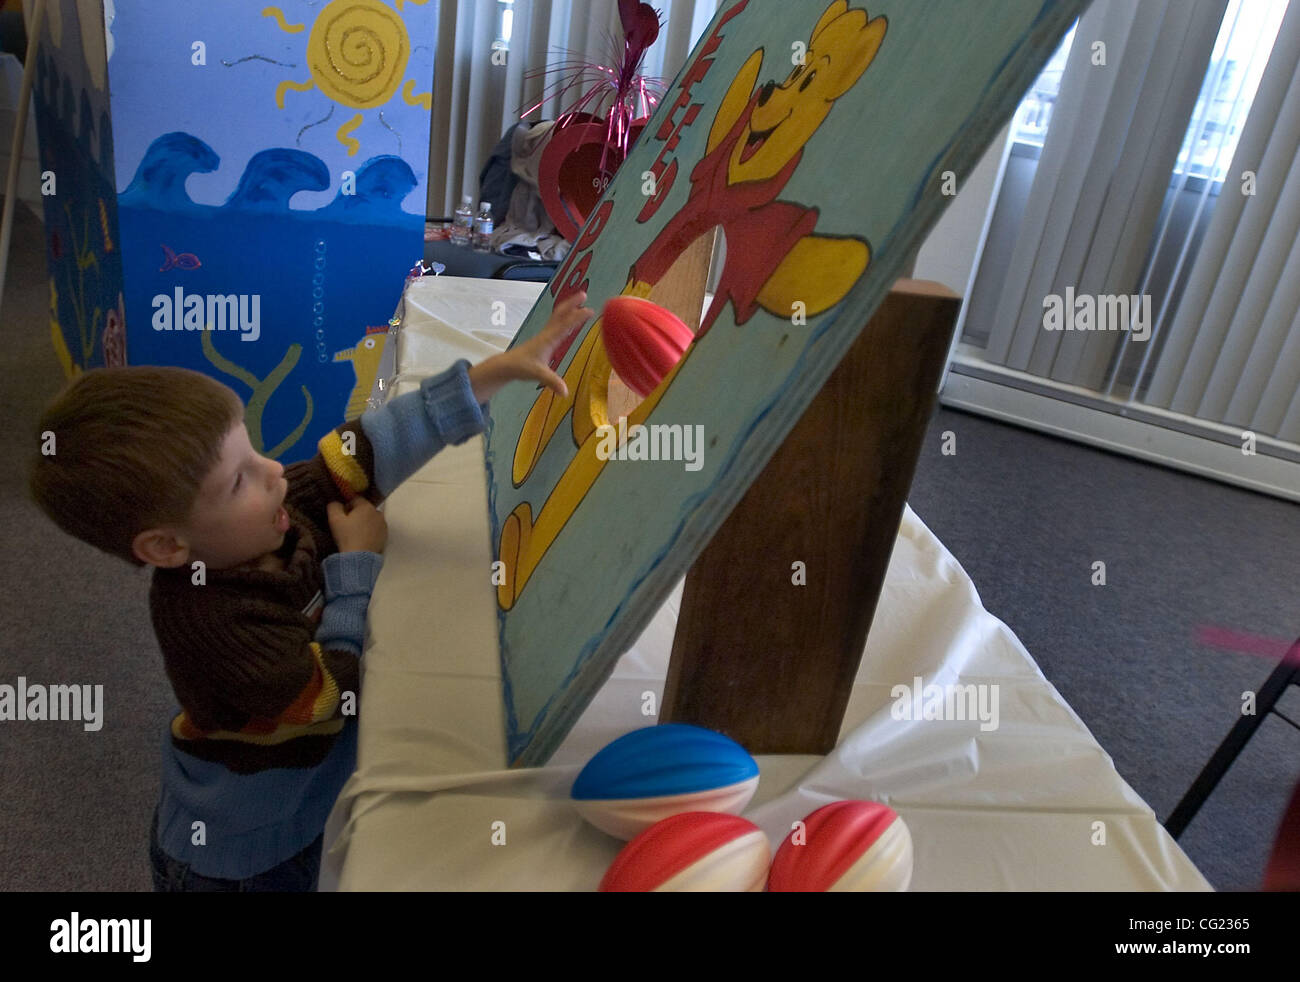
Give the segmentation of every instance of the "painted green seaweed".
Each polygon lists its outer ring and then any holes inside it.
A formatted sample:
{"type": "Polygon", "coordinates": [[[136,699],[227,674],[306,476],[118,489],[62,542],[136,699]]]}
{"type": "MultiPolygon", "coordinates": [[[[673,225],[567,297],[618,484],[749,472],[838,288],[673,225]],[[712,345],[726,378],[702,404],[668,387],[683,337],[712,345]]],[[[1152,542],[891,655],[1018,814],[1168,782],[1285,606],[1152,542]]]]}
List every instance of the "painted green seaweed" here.
{"type": "Polygon", "coordinates": [[[306,386],[300,386],[306,405],[305,415],[293,431],[270,451],[264,449],[262,429],[262,417],[270,397],[296,365],[301,353],[301,344],[290,344],[276,368],[264,379],[259,380],[254,374],[218,353],[213,343],[210,330],[200,331],[204,355],[213,366],[247,385],[253,394],[246,400],[245,421],[251,445],[260,453],[275,459],[302,436],[313,414],[313,400],[306,386]]]}

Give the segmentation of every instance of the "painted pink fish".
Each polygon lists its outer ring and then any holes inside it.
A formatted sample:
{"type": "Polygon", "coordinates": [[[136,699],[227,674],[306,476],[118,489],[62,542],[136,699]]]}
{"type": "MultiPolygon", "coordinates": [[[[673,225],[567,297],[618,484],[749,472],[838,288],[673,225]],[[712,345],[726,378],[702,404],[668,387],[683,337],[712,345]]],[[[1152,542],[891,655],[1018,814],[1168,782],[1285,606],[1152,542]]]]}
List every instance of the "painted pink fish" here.
{"type": "Polygon", "coordinates": [[[165,265],[159,268],[160,272],[175,268],[190,270],[200,267],[201,263],[195,254],[187,252],[178,254],[166,245],[162,243],[161,247],[165,254],[165,265]]]}

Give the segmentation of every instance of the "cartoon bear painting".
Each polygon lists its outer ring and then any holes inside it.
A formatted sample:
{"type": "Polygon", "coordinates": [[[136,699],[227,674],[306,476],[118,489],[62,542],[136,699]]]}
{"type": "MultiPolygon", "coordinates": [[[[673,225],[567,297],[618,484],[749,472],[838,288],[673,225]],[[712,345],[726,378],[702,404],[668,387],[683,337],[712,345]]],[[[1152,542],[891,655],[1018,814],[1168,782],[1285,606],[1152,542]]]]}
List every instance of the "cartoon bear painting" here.
{"type": "MultiPolygon", "coordinates": [[[[827,0],[807,5],[778,0],[731,0],[720,7],[515,339],[517,344],[538,332],[556,303],[581,290],[597,310],[612,296],[667,297],[684,259],[720,233],[726,244],[711,302],[698,316],[673,309],[695,332],[680,359],[638,404],[621,405],[598,319],[577,333],[555,364],[569,395],[516,386],[493,398],[485,461],[509,762],[528,765],[545,762],[834,371],[948,202],[940,188],[969,174],[1087,0],[1001,0],[994,6],[955,0],[827,0]],[[701,434],[690,468],[666,459],[608,452],[613,431],[620,450],[644,429],[666,432],[676,426],[701,434]]],[[[765,563],[788,574],[790,557],[755,557],[752,576],[773,575],[765,563]]]]}
{"type": "MultiPolygon", "coordinates": [[[[870,264],[870,247],[861,237],[816,235],[818,209],[777,199],[801,161],[807,144],[839,99],[862,77],[886,37],[886,20],[838,0],[828,6],[811,30],[804,57],[781,84],[757,83],[765,51],[756,49],[730,83],[710,129],[706,156],[691,170],[691,195],[633,264],[623,294],[646,298],[680,253],[701,236],[720,226],[730,244],[714,300],[682,362],[689,358],[727,303],[732,303],[736,324],[746,323],[758,307],[786,319],[799,301],[812,316],[837,304],[870,264]],[[741,247],[761,240],[762,249],[741,247]]],[[[497,596],[502,609],[510,609],[537,565],[606,463],[597,450],[597,429],[612,422],[606,409],[611,370],[596,322],[564,374],[569,400],[544,389],[528,415],[517,445],[512,476],[516,486],[526,480],[565,416],[571,413],[571,433],[578,450],[567,471],[535,516],[532,503],[523,501],[505,521],[497,552],[506,569],[497,596]]],[[[676,369],[627,418],[628,427],[644,422],[676,375],[676,369]]]]}

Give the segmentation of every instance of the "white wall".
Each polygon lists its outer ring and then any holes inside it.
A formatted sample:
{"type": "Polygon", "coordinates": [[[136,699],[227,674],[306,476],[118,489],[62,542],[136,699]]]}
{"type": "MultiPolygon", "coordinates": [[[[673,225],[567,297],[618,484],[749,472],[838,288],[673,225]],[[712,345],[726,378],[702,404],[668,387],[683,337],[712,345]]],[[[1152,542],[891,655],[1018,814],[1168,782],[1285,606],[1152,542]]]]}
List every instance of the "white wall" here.
{"type": "Polygon", "coordinates": [[[935,280],[947,286],[959,295],[964,295],[976,255],[980,234],[994,193],[1003,152],[1011,134],[1009,122],[994,139],[983,157],[964,183],[958,187],[958,193],[919,250],[912,275],[918,279],[935,280]]]}

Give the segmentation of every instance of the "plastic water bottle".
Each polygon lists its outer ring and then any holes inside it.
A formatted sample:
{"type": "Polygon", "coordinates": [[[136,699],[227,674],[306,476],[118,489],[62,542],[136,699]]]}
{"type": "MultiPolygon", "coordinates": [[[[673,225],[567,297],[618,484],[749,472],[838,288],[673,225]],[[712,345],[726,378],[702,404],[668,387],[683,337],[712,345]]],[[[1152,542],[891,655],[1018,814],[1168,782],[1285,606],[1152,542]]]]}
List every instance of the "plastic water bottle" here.
{"type": "Polygon", "coordinates": [[[491,204],[487,202],[481,202],[479,212],[474,221],[473,248],[478,251],[490,251],[490,241],[494,231],[494,223],[491,210],[491,204]]]}
{"type": "Polygon", "coordinates": [[[464,195],[460,206],[456,210],[450,236],[451,243],[457,246],[466,247],[470,245],[474,224],[474,217],[472,209],[472,199],[470,195],[464,195]]]}

